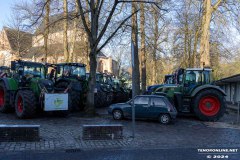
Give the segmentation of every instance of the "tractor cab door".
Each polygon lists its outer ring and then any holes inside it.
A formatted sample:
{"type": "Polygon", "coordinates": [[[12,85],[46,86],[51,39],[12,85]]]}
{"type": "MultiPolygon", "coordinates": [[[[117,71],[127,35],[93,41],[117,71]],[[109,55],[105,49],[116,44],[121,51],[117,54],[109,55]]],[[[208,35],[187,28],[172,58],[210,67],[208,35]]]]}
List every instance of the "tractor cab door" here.
{"type": "Polygon", "coordinates": [[[193,90],[197,87],[201,85],[202,85],[202,71],[187,70],[185,73],[183,82],[183,95],[186,96],[190,96],[193,90]]]}

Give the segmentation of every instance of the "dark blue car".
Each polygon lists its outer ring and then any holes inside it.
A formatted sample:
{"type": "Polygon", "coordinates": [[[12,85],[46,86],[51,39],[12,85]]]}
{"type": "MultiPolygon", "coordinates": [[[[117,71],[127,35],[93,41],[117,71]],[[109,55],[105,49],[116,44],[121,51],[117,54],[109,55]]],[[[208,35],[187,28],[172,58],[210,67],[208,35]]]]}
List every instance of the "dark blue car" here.
{"type": "Polygon", "coordinates": [[[167,98],[163,96],[151,95],[140,95],[142,96],[137,96],[132,100],[129,101],[125,103],[121,103],[113,104],[109,107],[108,113],[112,115],[115,120],[119,120],[125,118],[131,118],[132,116],[132,106],[136,107],[135,108],[135,115],[136,119],[154,119],[159,120],[162,124],[167,124],[171,122],[171,120],[175,119],[177,114],[177,111],[173,105],[169,102],[167,98]]]}

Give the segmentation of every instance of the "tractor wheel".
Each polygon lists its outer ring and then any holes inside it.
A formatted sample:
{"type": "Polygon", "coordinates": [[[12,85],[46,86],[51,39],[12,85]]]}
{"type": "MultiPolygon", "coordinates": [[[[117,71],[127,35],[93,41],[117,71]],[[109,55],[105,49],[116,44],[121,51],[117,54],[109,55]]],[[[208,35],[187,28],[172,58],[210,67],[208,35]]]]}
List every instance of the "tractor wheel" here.
{"type": "Polygon", "coordinates": [[[22,118],[21,119],[34,117],[36,113],[37,106],[36,102],[37,102],[36,98],[33,92],[29,90],[19,90],[15,98],[15,112],[18,118],[22,118]]]}
{"type": "Polygon", "coordinates": [[[10,111],[10,101],[9,103],[10,98],[10,94],[7,90],[5,85],[2,81],[0,84],[0,112],[5,113],[9,111],[10,111]]]}
{"type": "Polygon", "coordinates": [[[218,91],[213,89],[208,89],[210,90],[206,90],[202,91],[195,96],[193,103],[193,108],[196,115],[200,120],[207,121],[216,121],[223,116],[224,112],[225,114],[226,106],[225,99],[223,94],[218,91]]]}

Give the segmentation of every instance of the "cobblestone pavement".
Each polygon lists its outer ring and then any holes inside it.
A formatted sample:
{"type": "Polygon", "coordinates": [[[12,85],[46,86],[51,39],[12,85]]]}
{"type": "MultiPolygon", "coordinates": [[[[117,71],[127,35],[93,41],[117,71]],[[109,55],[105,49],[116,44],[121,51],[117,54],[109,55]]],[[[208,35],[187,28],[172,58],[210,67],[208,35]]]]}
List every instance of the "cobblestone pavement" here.
{"type": "Polygon", "coordinates": [[[111,116],[107,115],[105,109],[99,110],[100,116],[93,118],[84,118],[81,113],[77,113],[71,114],[68,118],[64,118],[42,115],[34,119],[22,120],[16,118],[14,114],[0,114],[0,124],[36,124],[40,125],[40,132],[41,140],[38,142],[0,142],[0,152],[11,151],[36,150],[65,150],[70,152],[74,152],[80,149],[117,148],[121,149],[132,148],[170,148],[213,147],[240,147],[240,126],[235,124],[236,120],[236,113],[230,112],[227,114],[218,122],[211,123],[207,122],[202,122],[192,117],[179,117],[174,124],[168,125],[162,125],[155,121],[136,121],[136,130],[135,139],[131,138],[132,130],[131,120],[114,121],[111,116]],[[122,124],[124,127],[124,138],[121,140],[91,140],[86,141],[82,140],[82,124],[122,124]]]}

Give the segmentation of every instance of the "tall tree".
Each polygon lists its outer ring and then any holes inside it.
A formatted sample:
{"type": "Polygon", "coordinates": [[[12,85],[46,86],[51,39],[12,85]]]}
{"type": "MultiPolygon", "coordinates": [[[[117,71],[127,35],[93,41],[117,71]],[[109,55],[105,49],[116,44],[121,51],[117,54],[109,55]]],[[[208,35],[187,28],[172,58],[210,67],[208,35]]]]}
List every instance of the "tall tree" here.
{"type": "Polygon", "coordinates": [[[51,0],[46,0],[45,14],[44,19],[45,24],[44,37],[44,50],[45,54],[44,61],[47,62],[48,56],[48,43],[49,27],[49,22],[50,10],[50,6],[51,0]]]}
{"type": "Polygon", "coordinates": [[[100,42],[105,34],[114,15],[114,13],[118,4],[124,2],[124,1],[115,0],[111,2],[108,6],[109,12],[108,10],[108,15],[104,15],[104,17],[101,21],[101,29],[99,26],[99,21],[103,6],[104,3],[108,3],[103,0],[88,0],[84,7],[83,1],[79,0],[78,0],[78,4],[81,18],[82,22],[88,38],[90,50],[89,52],[90,66],[90,72],[88,85],[87,102],[86,106],[87,106],[85,109],[87,113],[92,114],[96,113],[95,112],[94,103],[94,93],[96,81],[96,76],[95,78],[96,73],[97,63],[96,57],[97,59],[97,55],[101,50],[101,49],[107,45],[108,43],[115,35],[127,20],[131,18],[137,11],[126,17],[122,20],[121,21],[114,31],[99,45],[100,42]],[[88,26],[86,14],[87,15],[89,15],[89,24],[88,26]]]}
{"type": "Polygon", "coordinates": [[[158,42],[159,32],[158,25],[159,21],[159,17],[157,9],[154,6],[153,8],[154,28],[154,35],[153,40],[154,38],[153,49],[153,67],[152,71],[153,73],[152,77],[153,76],[152,80],[153,84],[156,84],[157,83],[156,78],[157,80],[157,54],[158,42]]]}
{"type": "Polygon", "coordinates": [[[78,16],[79,12],[78,0],[75,0],[75,14],[74,12],[76,19],[75,17],[73,26],[74,27],[71,39],[71,43],[69,51],[69,61],[72,62],[73,62],[74,58],[74,56],[77,57],[77,55],[74,55],[75,51],[76,44],[77,32],[78,28],[77,27],[79,20],[78,16]]]}
{"type": "Polygon", "coordinates": [[[131,37],[132,41],[131,45],[132,43],[132,97],[134,97],[139,94],[140,94],[140,80],[139,63],[138,46],[138,27],[137,14],[135,14],[137,11],[138,6],[136,2],[133,2],[132,5],[132,14],[134,14],[132,17],[132,35],[131,37]]]}
{"type": "Polygon", "coordinates": [[[144,5],[146,4],[142,3],[140,5],[140,26],[141,42],[141,83],[142,93],[144,93],[146,89],[146,50],[145,45],[146,47],[145,42],[146,41],[145,34],[145,9],[144,5]]]}
{"type": "Polygon", "coordinates": [[[223,0],[217,0],[217,2],[216,3],[212,5],[212,0],[204,0],[203,7],[202,25],[201,27],[202,31],[201,33],[200,48],[200,65],[202,68],[205,64],[205,66],[210,66],[210,47],[209,43],[210,35],[210,24],[213,12],[218,8],[220,4],[223,0]]]}
{"type": "Polygon", "coordinates": [[[69,58],[68,43],[68,33],[67,35],[68,31],[68,4],[67,0],[64,0],[63,3],[63,11],[64,9],[63,13],[64,23],[63,21],[64,25],[63,38],[64,56],[64,60],[67,62],[69,62],[69,58]]]}

